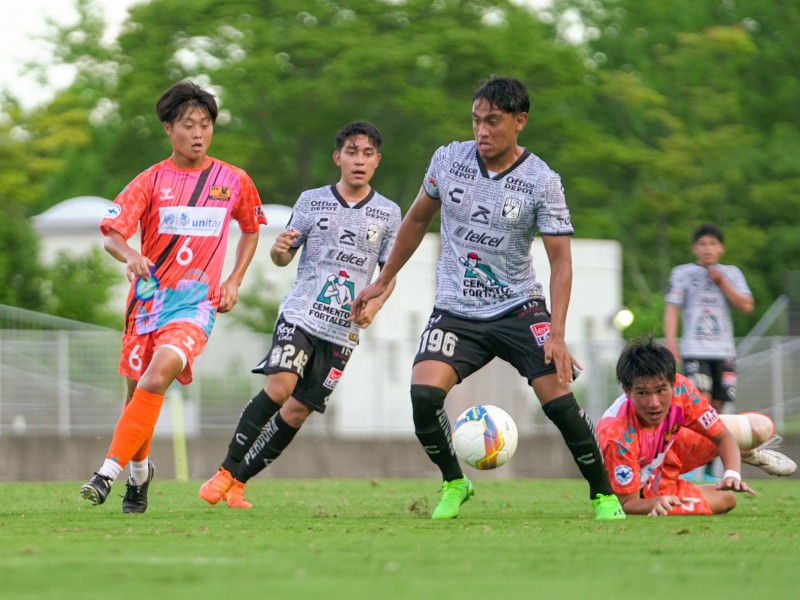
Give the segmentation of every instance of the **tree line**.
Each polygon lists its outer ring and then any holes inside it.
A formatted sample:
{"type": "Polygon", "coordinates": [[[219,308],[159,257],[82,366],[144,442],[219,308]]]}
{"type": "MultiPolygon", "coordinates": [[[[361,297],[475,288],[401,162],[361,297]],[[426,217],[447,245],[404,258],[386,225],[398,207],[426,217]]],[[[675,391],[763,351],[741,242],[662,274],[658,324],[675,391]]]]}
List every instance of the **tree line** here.
{"type": "Polygon", "coordinates": [[[361,118],[376,123],[384,135],[383,159],[373,185],[406,210],[416,194],[432,151],[444,142],[471,138],[470,99],[477,84],[495,72],[525,81],[533,100],[528,125],[519,140],[562,175],[577,237],[619,240],[623,249],[624,301],[637,317],[627,335],[661,331],[663,295],[671,266],[692,260],[689,235],[699,223],[714,222],[727,232],[725,261],[740,266],[757,298],[754,315],[735,315],[737,331],[745,333],[784,290],[787,274],[799,268],[800,238],[796,233],[800,214],[800,81],[797,76],[800,5],[789,1],[759,0],[743,3],[702,0],[554,0],[543,8],[518,0],[196,0],[189,11],[182,0],[151,0],[134,5],[120,35],[110,44],[102,39],[106,26],[94,0],[76,0],[80,20],[72,27],[52,23],[48,37],[54,51],[32,67],[44,75],[50,63],[72,65],[76,79],[39,107],[27,108],[12,90],[4,90],[0,126],[0,204],[3,216],[0,302],[98,322],[105,320],[102,290],[107,281],[79,282],[92,298],[77,311],[74,294],[53,284],[69,276],[73,282],[93,258],[62,257],[59,268],[43,267],[36,259],[37,241],[26,222],[30,216],[74,195],[113,197],[137,173],[170,151],[153,107],[160,92],[186,77],[212,89],[222,108],[210,154],[244,168],[253,178],[265,203],[292,205],[301,190],[333,182],[337,174],[331,159],[334,132],[344,123],[361,118]]]}

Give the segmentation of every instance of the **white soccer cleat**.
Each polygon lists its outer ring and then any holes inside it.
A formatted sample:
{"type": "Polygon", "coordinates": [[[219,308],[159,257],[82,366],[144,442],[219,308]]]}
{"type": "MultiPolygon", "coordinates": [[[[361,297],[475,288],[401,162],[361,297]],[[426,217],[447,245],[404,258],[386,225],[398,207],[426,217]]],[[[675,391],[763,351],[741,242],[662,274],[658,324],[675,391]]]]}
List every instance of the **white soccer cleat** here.
{"type": "Polygon", "coordinates": [[[782,441],[781,437],[776,435],[760,446],[749,451],[742,452],[741,457],[742,461],[746,463],[757,467],[769,474],[774,476],[785,477],[790,476],[796,472],[797,466],[795,462],[787,456],[773,449],[782,441]]]}

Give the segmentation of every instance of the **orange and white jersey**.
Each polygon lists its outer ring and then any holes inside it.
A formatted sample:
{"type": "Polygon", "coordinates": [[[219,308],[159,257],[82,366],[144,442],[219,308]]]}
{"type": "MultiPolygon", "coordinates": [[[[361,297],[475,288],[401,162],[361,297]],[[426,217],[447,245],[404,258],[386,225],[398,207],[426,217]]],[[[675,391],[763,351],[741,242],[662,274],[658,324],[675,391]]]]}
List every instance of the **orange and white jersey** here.
{"type": "Polygon", "coordinates": [[[155,264],[149,281],[138,279],[131,284],[125,311],[125,333],[137,335],[154,331],[165,324],[177,321],[192,322],[210,335],[219,303],[221,273],[227,247],[230,218],[235,219],[243,232],[257,232],[260,224],[266,224],[261,201],[252,181],[243,170],[208,156],[203,166],[196,169],[179,169],[171,159],[167,159],[142,172],[118,195],[101,222],[101,231],[105,236],[112,228],[128,240],[141,226],[141,253],[155,264]]]}
{"type": "Polygon", "coordinates": [[[658,427],[648,429],[643,427],[636,417],[631,399],[623,394],[607,409],[597,424],[596,432],[610,481],[614,492],[620,494],[636,493],[651,480],[656,488],[664,460],[681,428],[685,427],[710,439],[722,432],[724,426],[717,412],[701,395],[695,386],[683,375],[677,374],[675,381],[673,396],[667,415],[658,427]]]}

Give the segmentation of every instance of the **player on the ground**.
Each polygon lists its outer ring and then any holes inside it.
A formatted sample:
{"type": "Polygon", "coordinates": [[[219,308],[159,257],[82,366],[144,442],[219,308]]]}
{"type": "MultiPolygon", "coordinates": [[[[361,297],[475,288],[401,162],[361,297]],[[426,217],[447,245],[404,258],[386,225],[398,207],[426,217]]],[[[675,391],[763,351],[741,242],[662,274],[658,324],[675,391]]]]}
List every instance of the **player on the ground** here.
{"type": "Polygon", "coordinates": [[[530,99],[524,85],[515,79],[494,76],[477,89],[472,98],[472,121],[475,141],[453,142],[438,149],[433,156],[417,197],[402,223],[392,253],[376,281],[355,298],[356,315],[374,298],[381,296],[421,242],[436,214],[441,210],[441,251],[438,266],[435,306],[419,344],[412,375],[411,396],[415,432],[429,458],[438,466],[443,476],[442,497],[431,518],[450,519],[458,516],[461,505],[474,494],[474,486],[464,474],[452,446],[450,425],[443,405],[451,388],[498,356],[512,364],[532,386],[546,414],[557,426],[590,488],[590,498],[598,519],[620,519],[625,517],[608,481],[591,423],[571,392],[574,361],[565,344],[565,323],[571,293],[572,267],[570,239],[573,229],[560,178],[546,163],[516,142],[527,122],[530,99]],[[541,234],[551,268],[550,289],[551,313],[547,307],[543,286],[537,281],[530,252],[535,233],[541,234]]]}
{"type": "Polygon", "coordinates": [[[597,431],[610,479],[626,513],[652,515],[718,514],[732,510],[736,504],[735,492],[754,493],[741,478],[741,461],[757,466],[773,476],[789,476],[797,470],[794,461],[773,449],[780,438],[774,435],[774,425],[768,417],[759,413],[720,416],[689,380],[676,372],[674,355],[665,347],[650,340],[629,342],[617,362],[617,377],[624,391],[598,422],[597,431]],[[681,474],[703,465],[716,456],[720,457],[725,470],[719,484],[696,486],[680,478],[681,474]]]}
{"type": "Polygon", "coordinates": [[[126,304],[119,373],[127,379],[126,405],[116,427],[105,461],[81,490],[81,496],[95,505],[105,502],[112,484],[129,462],[131,467],[123,503],[123,513],[142,513],[147,509],[149,485],[155,470],[148,458],[151,440],[167,388],[176,380],[185,385],[191,381],[193,360],[202,352],[218,312],[229,312],[238,301],[239,287],[257,247],[260,224],[266,224],[261,201],[251,179],[244,171],[207,155],[218,111],[214,96],[191,82],[179,82],[165,91],[156,104],[156,112],[173,149],[170,157],[139,174],[117,197],[101,222],[105,249],[120,262],[126,263],[126,273],[131,285],[126,304]],[[238,221],[242,234],[237,246],[235,263],[229,277],[220,283],[231,218],[238,221]],[[141,252],[127,244],[140,226],[141,232],[141,252]]]}
{"type": "Polygon", "coordinates": [[[370,182],[380,161],[381,134],[373,124],[359,121],[344,126],[336,135],[333,159],[341,172],[339,183],[303,192],[295,204],[287,230],[279,234],[271,250],[271,259],[278,266],[287,266],[302,246],[296,282],[282,301],[269,352],[252,372],[267,375],[264,387],[244,408],[218,472],[202,485],[198,495],[212,505],[224,498],[232,508],[251,508],[244,496],[245,483],[280,456],[313,411],[324,413],[329,398],[359,340],[359,329],[368,327],[394,288],[393,279],[379,297],[374,297],[356,317],[351,314],[354,294],[370,282],[377,266],[385,262],[400,223],[400,208],[371,187],[370,182]]]}

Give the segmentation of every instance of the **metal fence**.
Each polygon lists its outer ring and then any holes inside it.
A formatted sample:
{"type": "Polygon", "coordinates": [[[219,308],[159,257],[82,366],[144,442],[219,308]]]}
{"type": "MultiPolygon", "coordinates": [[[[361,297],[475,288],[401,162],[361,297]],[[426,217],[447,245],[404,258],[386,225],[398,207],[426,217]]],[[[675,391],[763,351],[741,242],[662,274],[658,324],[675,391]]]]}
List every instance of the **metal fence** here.
{"type": "MultiPolygon", "coordinates": [[[[67,436],[111,433],[118,418],[125,393],[124,381],[117,373],[120,343],[119,332],[93,329],[0,329],[0,436],[43,434],[67,436]]],[[[325,416],[310,419],[307,427],[318,434],[345,437],[379,437],[413,435],[408,387],[416,341],[388,342],[366,338],[356,351],[341,382],[334,393],[325,416]]],[[[189,437],[208,432],[231,431],[243,406],[261,386],[263,379],[249,372],[267,350],[265,336],[242,331],[214,332],[203,355],[195,363],[195,379],[190,386],[171,389],[156,432],[167,436],[178,418],[189,437]]],[[[749,343],[747,353],[739,358],[737,411],[761,411],[771,415],[780,429],[800,413],[800,338],[771,336],[749,343]]],[[[542,433],[551,427],[529,387],[511,366],[496,360],[450,392],[447,409],[452,416],[475,403],[496,403],[507,409],[515,418],[522,433],[542,433]]],[[[614,366],[621,347],[620,341],[593,341],[571,350],[586,368],[574,385],[576,396],[595,421],[620,392],[614,376],[614,366]]]]}

